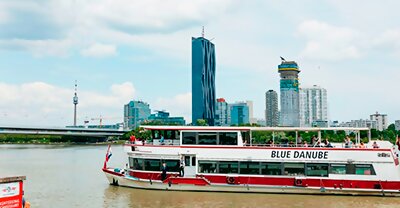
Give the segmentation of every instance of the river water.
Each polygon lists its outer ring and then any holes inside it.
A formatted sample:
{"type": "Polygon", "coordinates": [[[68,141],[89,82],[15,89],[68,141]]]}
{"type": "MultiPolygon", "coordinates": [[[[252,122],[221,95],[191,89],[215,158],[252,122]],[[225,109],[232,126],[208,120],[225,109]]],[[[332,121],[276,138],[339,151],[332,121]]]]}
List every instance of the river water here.
{"type": "MultiPolygon", "coordinates": [[[[140,190],[129,188],[110,186],[101,170],[105,156],[107,146],[102,145],[0,145],[0,176],[26,175],[27,179],[24,184],[25,198],[35,207],[44,208],[48,207],[53,208],[90,207],[96,208],[101,207],[147,207],[151,208],[186,207],[194,208],[201,207],[271,207],[275,208],[286,207],[311,207],[338,208],[349,207],[354,208],[358,207],[367,208],[377,207],[382,208],[400,207],[400,198],[370,197],[325,196],[291,195],[267,194],[243,194],[221,193],[181,192],[140,190]]],[[[121,145],[115,145],[111,148],[113,153],[108,166],[124,166],[126,158],[121,145]]]]}

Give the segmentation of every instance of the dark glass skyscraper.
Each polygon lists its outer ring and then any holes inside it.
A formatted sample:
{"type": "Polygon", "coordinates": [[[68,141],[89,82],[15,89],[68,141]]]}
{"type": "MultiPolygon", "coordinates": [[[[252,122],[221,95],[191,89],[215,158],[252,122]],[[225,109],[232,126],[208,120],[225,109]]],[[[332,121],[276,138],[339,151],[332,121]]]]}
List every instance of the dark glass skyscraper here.
{"type": "Polygon", "coordinates": [[[192,38],[192,123],[195,124],[198,119],[203,119],[207,121],[208,125],[212,126],[214,125],[215,109],[216,98],[215,91],[215,74],[216,70],[215,57],[215,47],[213,43],[203,37],[197,38],[192,38]]]}

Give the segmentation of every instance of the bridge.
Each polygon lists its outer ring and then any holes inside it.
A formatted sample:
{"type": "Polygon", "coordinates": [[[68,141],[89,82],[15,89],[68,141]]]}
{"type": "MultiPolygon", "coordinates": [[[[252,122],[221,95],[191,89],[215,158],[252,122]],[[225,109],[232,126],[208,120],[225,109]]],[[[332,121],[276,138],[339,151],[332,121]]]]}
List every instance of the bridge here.
{"type": "Polygon", "coordinates": [[[82,128],[60,127],[32,127],[26,126],[28,127],[14,126],[0,126],[0,134],[10,134],[41,135],[58,135],[63,136],[96,137],[118,137],[122,135],[128,131],[112,129],[86,128],[82,128]]]}

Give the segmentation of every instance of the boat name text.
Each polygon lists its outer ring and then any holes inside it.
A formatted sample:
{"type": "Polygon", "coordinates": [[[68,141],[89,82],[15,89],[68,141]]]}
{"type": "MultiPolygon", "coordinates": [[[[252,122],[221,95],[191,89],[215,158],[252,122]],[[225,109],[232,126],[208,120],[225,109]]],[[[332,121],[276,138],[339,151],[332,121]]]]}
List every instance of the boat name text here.
{"type": "Polygon", "coordinates": [[[328,159],[328,151],[298,151],[287,150],[283,151],[271,151],[271,158],[275,158],[290,159],[294,158],[297,159],[328,159]]]}

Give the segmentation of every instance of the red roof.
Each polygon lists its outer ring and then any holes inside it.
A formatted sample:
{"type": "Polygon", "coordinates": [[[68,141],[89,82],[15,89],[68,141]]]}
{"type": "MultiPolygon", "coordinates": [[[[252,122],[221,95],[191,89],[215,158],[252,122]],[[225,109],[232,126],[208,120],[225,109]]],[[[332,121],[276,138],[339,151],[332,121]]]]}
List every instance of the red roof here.
{"type": "Polygon", "coordinates": [[[219,98],[218,97],[217,102],[226,102],[224,98],[219,98]]]}

